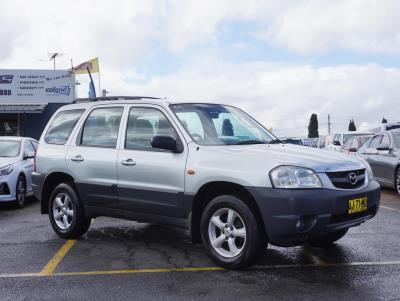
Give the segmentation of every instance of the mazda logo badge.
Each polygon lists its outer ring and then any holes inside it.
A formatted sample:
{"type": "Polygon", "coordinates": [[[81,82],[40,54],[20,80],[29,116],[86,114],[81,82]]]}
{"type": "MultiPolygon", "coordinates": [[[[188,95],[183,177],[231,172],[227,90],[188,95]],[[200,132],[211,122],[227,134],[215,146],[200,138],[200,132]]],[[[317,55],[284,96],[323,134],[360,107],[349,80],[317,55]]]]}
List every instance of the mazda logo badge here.
{"type": "Polygon", "coordinates": [[[356,173],[352,172],[354,173],[351,173],[348,175],[349,181],[351,185],[355,185],[357,182],[357,177],[356,173]]]}

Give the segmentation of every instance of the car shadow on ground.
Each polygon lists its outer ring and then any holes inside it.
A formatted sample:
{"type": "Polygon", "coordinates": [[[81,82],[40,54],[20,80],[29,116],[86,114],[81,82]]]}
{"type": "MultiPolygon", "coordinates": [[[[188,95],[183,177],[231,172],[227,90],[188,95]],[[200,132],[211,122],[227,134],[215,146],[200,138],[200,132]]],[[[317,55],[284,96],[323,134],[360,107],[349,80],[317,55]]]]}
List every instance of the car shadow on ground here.
{"type": "MultiPolygon", "coordinates": [[[[99,218],[92,226],[88,232],[74,247],[68,257],[64,259],[65,268],[72,271],[85,270],[141,269],[148,268],[173,268],[208,267],[216,265],[208,257],[202,244],[193,244],[187,231],[157,224],[142,224],[134,222],[123,222],[119,225],[112,225],[113,219],[105,218],[99,218]]],[[[261,260],[256,264],[256,268],[279,266],[306,266],[320,263],[314,254],[320,253],[331,262],[345,262],[347,249],[339,245],[335,245],[322,251],[321,249],[304,246],[285,248],[276,247],[270,245],[261,260]]]]}
{"type": "Polygon", "coordinates": [[[0,202],[0,211],[11,211],[15,210],[24,209],[28,208],[37,203],[39,201],[33,196],[27,198],[25,205],[23,208],[18,208],[18,207],[15,202],[0,202]]]}

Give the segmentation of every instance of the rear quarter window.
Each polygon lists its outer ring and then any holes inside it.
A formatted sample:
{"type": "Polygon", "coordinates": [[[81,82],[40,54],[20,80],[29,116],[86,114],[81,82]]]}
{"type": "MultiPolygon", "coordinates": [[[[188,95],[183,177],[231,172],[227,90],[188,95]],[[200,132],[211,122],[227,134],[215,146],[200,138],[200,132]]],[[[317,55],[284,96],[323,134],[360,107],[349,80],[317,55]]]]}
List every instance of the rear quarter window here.
{"type": "Polygon", "coordinates": [[[51,144],[55,144],[62,145],[66,143],[72,131],[82,115],[85,110],[83,109],[72,110],[62,111],[58,113],[51,123],[44,139],[46,143],[51,144]]]}

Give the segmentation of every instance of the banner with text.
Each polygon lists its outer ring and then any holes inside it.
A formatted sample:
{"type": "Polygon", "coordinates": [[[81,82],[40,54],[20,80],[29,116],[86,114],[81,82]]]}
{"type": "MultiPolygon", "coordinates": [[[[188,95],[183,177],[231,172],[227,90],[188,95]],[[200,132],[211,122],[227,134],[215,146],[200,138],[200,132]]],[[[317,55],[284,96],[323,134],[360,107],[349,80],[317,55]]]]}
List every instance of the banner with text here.
{"type": "Polygon", "coordinates": [[[33,70],[11,69],[0,69],[0,103],[65,103],[72,102],[74,99],[74,87],[75,77],[72,71],[68,70],[33,70]]]}

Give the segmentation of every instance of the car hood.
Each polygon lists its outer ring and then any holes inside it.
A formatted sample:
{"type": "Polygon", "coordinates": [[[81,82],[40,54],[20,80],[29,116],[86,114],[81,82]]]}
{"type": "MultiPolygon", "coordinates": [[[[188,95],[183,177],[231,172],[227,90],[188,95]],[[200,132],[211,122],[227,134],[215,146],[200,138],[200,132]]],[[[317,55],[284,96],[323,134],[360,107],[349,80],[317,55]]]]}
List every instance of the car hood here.
{"type": "Polygon", "coordinates": [[[241,158],[247,160],[257,160],[261,166],[263,161],[275,166],[284,165],[290,165],[304,167],[312,169],[317,172],[342,171],[361,169],[366,168],[365,163],[357,157],[330,150],[318,149],[310,147],[301,146],[286,144],[259,144],[255,145],[246,145],[223,147],[213,147],[216,152],[224,152],[227,156],[235,154],[236,158],[239,152],[241,158]]]}
{"type": "Polygon", "coordinates": [[[18,161],[18,157],[0,157],[0,168],[1,168],[14,163],[18,161]]]}

